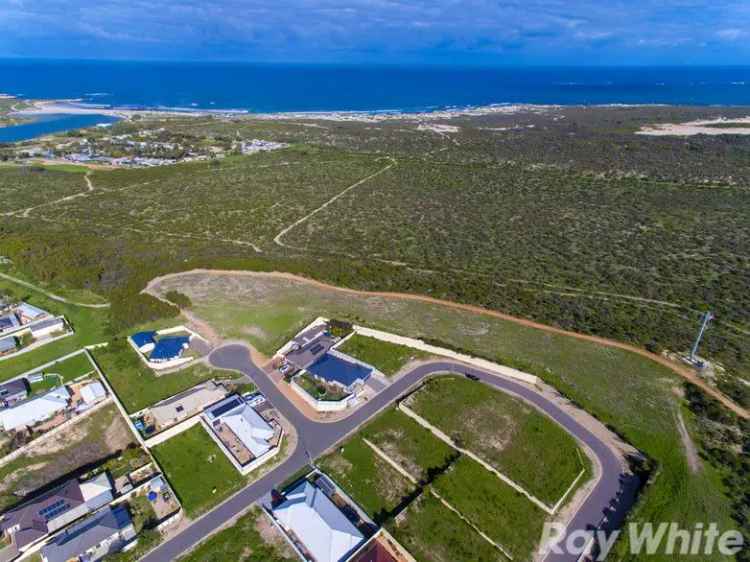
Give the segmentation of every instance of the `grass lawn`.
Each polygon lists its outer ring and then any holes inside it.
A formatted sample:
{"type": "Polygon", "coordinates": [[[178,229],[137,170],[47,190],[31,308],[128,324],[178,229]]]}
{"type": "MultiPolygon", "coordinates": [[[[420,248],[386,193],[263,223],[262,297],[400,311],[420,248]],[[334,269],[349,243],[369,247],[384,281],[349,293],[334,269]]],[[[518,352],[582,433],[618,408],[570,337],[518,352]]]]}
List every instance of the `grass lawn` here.
{"type": "Polygon", "coordinates": [[[334,479],[368,514],[377,523],[382,523],[390,517],[393,510],[414,490],[415,486],[374,452],[363,440],[361,436],[357,435],[333,452],[321,459],[318,464],[320,468],[334,479]]]}
{"type": "Polygon", "coordinates": [[[486,541],[467,524],[430,494],[426,492],[409,506],[405,519],[397,523],[393,522],[389,523],[388,530],[407,550],[419,562],[454,562],[461,561],[488,562],[508,562],[499,550],[486,541]]]}
{"type": "Polygon", "coordinates": [[[395,408],[390,408],[368,424],[361,430],[361,434],[381,449],[410,474],[418,480],[425,480],[429,478],[430,473],[447,465],[457,453],[454,449],[437,438],[429,431],[421,426],[405,414],[395,408]]]}
{"type": "Polygon", "coordinates": [[[562,496],[584,467],[582,461],[583,457],[575,440],[558,425],[532,407],[519,400],[486,385],[458,377],[439,377],[428,381],[411,399],[410,407],[429,422],[451,437],[460,446],[471,451],[549,505],[554,505],[562,496]]]}
{"type": "Polygon", "coordinates": [[[179,562],[223,562],[227,561],[242,562],[290,562],[298,559],[286,542],[285,538],[275,529],[258,507],[253,507],[250,512],[239,518],[235,524],[221,531],[201,544],[193,551],[185,556],[178,559],[179,562]]]}
{"type": "MultiPolygon", "coordinates": [[[[666,368],[635,354],[520,325],[504,320],[453,309],[440,305],[369,296],[352,295],[295,280],[256,276],[209,275],[196,272],[163,281],[159,291],[180,290],[192,300],[194,313],[214,326],[224,336],[245,339],[265,353],[272,353],[309,321],[318,316],[341,319],[408,336],[446,342],[455,347],[538,375],[614,429],[628,441],[651,457],[659,466],[658,475],[648,488],[632,516],[636,522],[674,521],[684,528],[692,527],[696,522],[715,521],[722,530],[737,528],[731,517],[730,501],[720,480],[690,472],[677,429],[675,414],[681,401],[674,391],[682,387],[682,380],[666,368]]],[[[637,557],[627,554],[627,537],[618,549],[620,560],[634,561],[637,557]]],[[[669,558],[674,561],[692,562],[690,557],[675,553],[669,558]]],[[[706,561],[728,560],[717,552],[706,557],[706,561]]]]}
{"type": "Polygon", "coordinates": [[[151,449],[153,453],[178,497],[188,517],[192,518],[216,505],[242,486],[245,481],[201,425],[197,425],[151,449]]]}
{"type": "Polygon", "coordinates": [[[44,374],[57,374],[63,377],[64,382],[72,381],[79,377],[89,374],[96,370],[85,353],[79,354],[64,360],[44,369],[44,374]]]}
{"type": "Polygon", "coordinates": [[[467,457],[461,457],[449,470],[434,481],[433,486],[440,496],[460,512],[468,520],[495,541],[509,551],[515,560],[528,560],[541,536],[542,527],[546,514],[524,496],[517,492],[475,461],[467,457]]]}
{"type": "Polygon", "coordinates": [[[340,351],[375,367],[387,376],[392,376],[399,372],[402,367],[411,361],[429,356],[418,350],[405,346],[379,340],[375,338],[355,334],[336,349],[340,351]]]}
{"type": "Polygon", "coordinates": [[[339,401],[347,397],[349,393],[332,384],[326,384],[307,373],[303,373],[295,378],[294,381],[313,398],[320,401],[339,401]]]}
{"type": "Polygon", "coordinates": [[[199,383],[215,377],[236,378],[234,374],[212,369],[202,364],[196,364],[175,372],[158,376],[150,369],[144,365],[135,352],[123,338],[114,341],[107,347],[94,350],[92,354],[128,412],[135,412],[189,388],[199,383]]]}

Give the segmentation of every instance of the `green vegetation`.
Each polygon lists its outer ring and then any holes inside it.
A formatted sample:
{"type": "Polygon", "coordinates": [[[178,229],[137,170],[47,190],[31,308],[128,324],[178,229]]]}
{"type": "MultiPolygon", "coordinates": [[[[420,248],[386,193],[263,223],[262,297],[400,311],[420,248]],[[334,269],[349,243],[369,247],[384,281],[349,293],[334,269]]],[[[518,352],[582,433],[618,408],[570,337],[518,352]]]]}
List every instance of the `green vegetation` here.
{"type": "Polygon", "coordinates": [[[92,354],[119,398],[128,412],[135,412],[207,380],[214,378],[237,378],[236,374],[212,369],[202,364],[190,365],[178,371],[159,375],[144,365],[136,353],[124,339],[115,339],[107,347],[94,350],[92,354]]]}
{"type": "Polygon", "coordinates": [[[366,444],[361,436],[356,436],[348,441],[337,450],[320,460],[319,467],[330,476],[358,503],[376,523],[381,523],[389,519],[400,504],[413,492],[414,486],[401,474],[380,457],[366,444]]]}
{"type": "MultiPolygon", "coordinates": [[[[666,368],[635,354],[519,325],[511,322],[431,304],[383,298],[358,296],[313,286],[302,282],[255,276],[227,276],[193,273],[163,281],[158,290],[179,289],[192,299],[194,313],[206,320],[224,336],[242,338],[272,352],[309,321],[318,316],[347,319],[357,323],[408,336],[431,340],[492,360],[536,374],[607,424],[650,458],[647,469],[653,469],[654,475],[632,517],[636,521],[675,521],[686,529],[699,521],[715,521],[723,529],[733,528],[730,501],[720,480],[703,473],[690,473],[676,425],[675,413],[681,402],[674,390],[681,388],[682,381],[666,368]]],[[[626,553],[627,544],[624,540],[618,560],[635,560],[626,553]]],[[[673,560],[689,560],[675,553],[673,560]]],[[[724,560],[717,554],[707,560],[724,560]]]]}
{"type": "Polygon", "coordinates": [[[391,376],[399,372],[402,367],[411,361],[426,358],[427,354],[405,346],[383,341],[370,337],[355,334],[337,349],[342,352],[373,366],[387,376],[391,376]]]}
{"type": "Polygon", "coordinates": [[[332,384],[327,384],[307,373],[304,373],[294,378],[294,382],[296,383],[315,400],[322,401],[339,401],[349,396],[349,393],[337,386],[332,384]]]}
{"type": "Polygon", "coordinates": [[[424,493],[409,506],[405,519],[397,523],[393,522],[389,523],[388,530],[419,562],[452,562],[462,560],[470,560],[478,562],[508,562],[498,549],[488,543],[466,523],[429,493],[424,493]]]}
{"type": "Polygon", "coordinates": [[[284,538],[276,532],[275,535],[270,532],[262,536],[259,530],[260,525],[271,526],[270,522],[261,520],[266,517],[257,507],[253,507],[249,513],[239,518],[234,525],[218,533],[204,542],[186,556],[179,558],[179,562],[224,562],[229,560],[239,562],[281,562],[297,560],[284,538]],[[268,535],[273,536],[276,540],[269,542],[268,535]]]}
{"type": "Polygon", "coordinates": [[[190,308],[192,303],[188,297],[182,293],[175,291],[170,291],[165,295],[166,299],[178,306],[181,309],[190,308]]]}
{"type": "Polygon", "coordinates": [[[95,371],[94,367],[91,363],[86,353],[80,353],[62,361],[56,363],[48,367],[43,371],[46,373],[54,373],[62,376],[64,382],[68,382],[89,374],[95,371]]]}
{"type": "Polygon", "coordinates": [[[164,473],[179,499],[187,516],[193,518],[216,505],[242,486],[244,480],[201,425],[197,425],[154,447],[152,452],[163,469],[164,473]]]}
{"type": "Polygon", "coordinates": [[[510,552],[514,559],[523,560],[529,559],[541,536],[545,513],[523,496],[475,461],[467,457],[461,457],[449,470],[434,481],[433,486],[440,496],[460,512],[464,517],[505,549],[510,552]]]}
{"type": "Polygon", "coordinates": [[[430,423],[448,435],[461,447],[474,453],[550,506],[554,506],[574,481],[584,467],[581,453],[574,439],[556,423],[523,402],[488,386],[460,377],[440,377],[429,381],[412,397],[409,406],[430,423]]]}

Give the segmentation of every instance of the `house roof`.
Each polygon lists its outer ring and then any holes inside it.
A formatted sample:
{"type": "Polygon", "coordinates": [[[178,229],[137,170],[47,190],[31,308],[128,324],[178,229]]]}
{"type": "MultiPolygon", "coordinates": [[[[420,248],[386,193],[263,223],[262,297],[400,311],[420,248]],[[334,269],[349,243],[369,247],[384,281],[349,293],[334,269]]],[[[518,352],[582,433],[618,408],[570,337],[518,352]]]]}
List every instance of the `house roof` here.
{"type": "Polygon", "coordinates": [[[314,363],[306,368],[306,370],[319,377],[325,380],[339,383],[345,387],[349,387],[358,380],[364,381],[370,376],[372,369],[328,352],[314,363]]]}
{"type": "Polygon", "coordinates": [[[224,387],[215,383],[212,381],[208,381],[161,402],[151,407],[150,410],[158,425],[162,425],[182,416],[183,411],[190,413],[196,413],[206,406],[214,403],[222,399],[226,395],[226,391],[224,387]]]}
{"type": "Polygon", "coordinates": [[[363,540],[364,536],[320,489],[308,481],[304,481],[288,493],[285,501],[274,510],[274,514],[282,525],[293,532],[317,562],[339,562],[363,540]]]}
{"type": "Polygon", "coordinates": [[[185,347],[189,344],[190,338],[186,336],[176,336],[172,337],[165,337],[156,342],[155,346],[149,357],[149,360],[166,361],[180,357],[185,347]]]}
{"type": "Polygon", "coordinates": [[[110,507],[70,527],[42,549],[42,555],[49,562],[66,562],[72,559],[76,559],[89,549],[118,534],[132,525],[131,519],[127,509],[123,504],[114,508],[110,507]]]}
{"type": "Polygon", "coordinates": [[[156,332],[152,331],[144,331],[133,334],[129,337],[137,347],[140,348],[150,343],[153,344],[155,343],[155,338],[156,332]]]}
{"type": "Polygon", "coordinates": [[[238,438],[250,451],[255,458],[259,457],[271,449],[271,445],[267,442],[274,436],[274,431],[267,421],[260,416],[251,406],[244,404],[242,407],[221,417],[221,421],[227,425],[238,438]]]}
{"type": "Polygon", "coordinates": [[[46,394],[31,398],[14,406],[0,411],[0,423],[5,431],[16,429],[20,427],[32,425],[48,418],[57,412],[63,410],[67,407],[70,395],[67,389],[63,385],[49,390],[46,394]]]}
{"type": "Polygon", "coordinates": [[[369,544],[360,552],[356,556],[352,558],[352,562],[398,562],[397,560],[390,552],[380,541],[376,539],[369,544]]]}
{"type": "Polygon", "coordinates": [[[86,404],[89,404],[100,400],[106,396],[106,392],[102,383],[98,382],[94,382],[85,386],[81,390],[81,394],[82,398],[86,404]]]}
{"type": "Polygon", "coordinates": [[[14,350],[18,347],[15,338],[12,336],[11,336],[0,339],[0,354],[5,352],[14,350]]]}
{"type": "Polygon", "coordinates": [[[22,547],[46,535],[50,530],[55,519],[63,517],[67,513],[84,504],[84,501],[78,481],[73,479],[54,489],[41,495],[27,503],[5,513],[4,519],[0,522],[0,526],[5,531],[18,525],[19,529],[15,532],[14,539],[17,546],[22,547]]]}
{"type": "Polygon", "coordinates": [[[25,302],[23,302],[17,307],[17,311],[27,317],[33,320],[40,317],[45,316],[47,312],[33,305],[29,304],[25,302]]]}
{"type": "Polygon", "coordinates": [[[20,323],[16,317],[13,313],[9,313],[0,317],[0,331],[6,331],[20,326],[20,323]]]}
{"type": "Polygon", "coordinates": [[[0,399],[3,399],[8,396],[12,396],[23,392],[25,395],[28,391],[27,386],[26,379],[20,378],[0,384],[0,399]]]}
{"type": "Polygon", "coordinates": [[[30,326],[32,333],[38,331],[55,326],[62,326],[63,322],[62,318],[50,318],[36,323],[30,326]]]}

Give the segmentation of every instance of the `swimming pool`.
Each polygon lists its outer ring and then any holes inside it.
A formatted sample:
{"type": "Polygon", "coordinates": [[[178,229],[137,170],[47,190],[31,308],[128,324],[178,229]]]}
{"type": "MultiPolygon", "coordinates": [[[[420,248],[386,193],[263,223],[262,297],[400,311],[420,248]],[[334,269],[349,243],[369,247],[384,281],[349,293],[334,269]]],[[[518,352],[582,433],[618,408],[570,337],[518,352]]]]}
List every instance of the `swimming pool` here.
{"type": "Polygon", "coordinates": [[[351,361],[346,360],[330,353],[326,353],[314,363],[305,369],[311,373],[328,381],[335,382],[347,388],[359,380],[363,381],[367,380],[372,372],[372,369],[351,361]]]}

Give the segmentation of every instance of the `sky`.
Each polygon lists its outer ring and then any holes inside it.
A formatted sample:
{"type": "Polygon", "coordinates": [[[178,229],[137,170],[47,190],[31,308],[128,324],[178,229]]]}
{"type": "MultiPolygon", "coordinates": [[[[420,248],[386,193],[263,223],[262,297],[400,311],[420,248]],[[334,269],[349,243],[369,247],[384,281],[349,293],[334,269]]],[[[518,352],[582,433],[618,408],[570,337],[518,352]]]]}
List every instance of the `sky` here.
{"type": "Polygon", "coordinates": [[[750,0],[398,0],[105,0],[0,0],[0,57],[35,58],[161,60],[212,60],[260,62],[520,65],[750,65],[750,0]]]}

